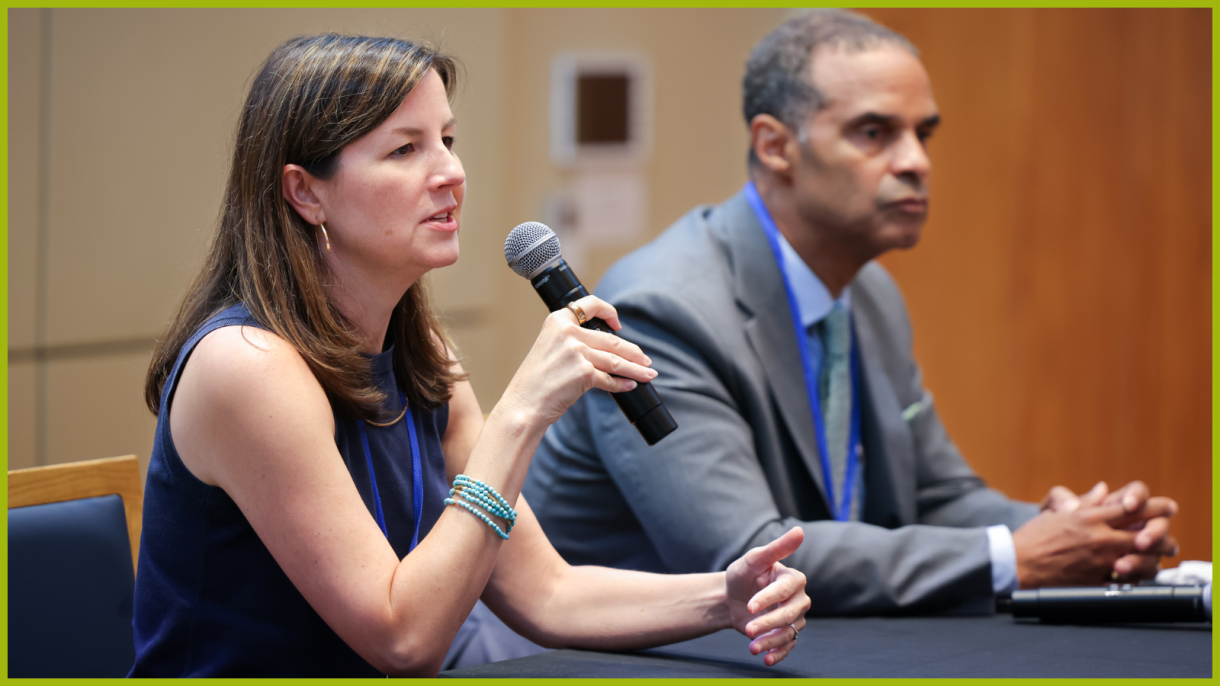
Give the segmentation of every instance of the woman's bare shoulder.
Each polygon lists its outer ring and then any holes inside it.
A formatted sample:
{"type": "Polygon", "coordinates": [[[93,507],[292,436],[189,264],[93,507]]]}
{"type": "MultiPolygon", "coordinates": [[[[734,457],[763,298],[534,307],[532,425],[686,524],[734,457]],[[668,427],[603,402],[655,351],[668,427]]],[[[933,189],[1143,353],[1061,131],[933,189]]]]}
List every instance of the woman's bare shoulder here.
{"type": "Polygon", "coordinates": [[[201,382],[215,390],[228,389],[256,392],[260,389],[275,390],[282,387],[299,386],[315,386],[321,388],[305,360],[292,344],[272,332],[252,326],[231,326],[220,328],[208,334],[197,345],[183,371],[183,383],[193,367],[201,382]]]}
{"type": "MultiPolygon", "coordinates": [[[[271,332],[250,326],[233,326],[216,329],[200,341],[184,367],[171,409],[172,434],[184,463],[202,481],[216,486],[222,480],[220,464],[236,453],[226,448],[235,445],[255,446],[268,442],[281,443],[284,436],[311,436],[324,442],[334,435],[333,414],[324,390],[299,352],[288,342],[271,332]]],[[[269,457],[274,451],[262,451],[269,457]]]]}

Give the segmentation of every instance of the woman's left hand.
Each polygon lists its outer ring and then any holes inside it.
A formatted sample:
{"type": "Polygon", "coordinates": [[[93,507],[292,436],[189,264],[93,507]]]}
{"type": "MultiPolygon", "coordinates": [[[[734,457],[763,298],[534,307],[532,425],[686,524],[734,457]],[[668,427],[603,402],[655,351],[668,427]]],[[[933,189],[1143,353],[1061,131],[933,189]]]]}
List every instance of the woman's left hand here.
{"type": "Polygon", "coordinates": [[[753,640],[749,647],[752,654],[764,654],[765,665],[774,666],[795,647],[797,633],[805,626],[805,615],[812,603],[805,592],[806,576],[801,572],[787,567],[778,561],[794,553],[805,537],[801,528],[795,527],[768,545],[749,550],[728,567],[726,579],[727,593],[733,627],[753,640]]]}

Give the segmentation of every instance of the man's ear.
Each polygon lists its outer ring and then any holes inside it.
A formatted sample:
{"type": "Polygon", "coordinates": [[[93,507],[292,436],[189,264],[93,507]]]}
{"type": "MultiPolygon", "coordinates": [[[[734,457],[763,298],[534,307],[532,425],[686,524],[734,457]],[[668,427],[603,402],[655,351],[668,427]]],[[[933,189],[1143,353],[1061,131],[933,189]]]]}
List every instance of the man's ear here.
{"type": "Polygon", "coordinates": [[[287,201],[308,224],[316,225],[327,221],[317,193],[318,180],[302,167],[295,164],[288,164],[284,166],[282,180],[282,189],[284,197],[287,201]]]}
{"type": "Polygon", "coordinates": [[[771,114],[758,114],[750,122],[751,147],[760,165],[776,174],[789,175],[796,162],[794,154],[798,149],[796,133],[771,114]]]}

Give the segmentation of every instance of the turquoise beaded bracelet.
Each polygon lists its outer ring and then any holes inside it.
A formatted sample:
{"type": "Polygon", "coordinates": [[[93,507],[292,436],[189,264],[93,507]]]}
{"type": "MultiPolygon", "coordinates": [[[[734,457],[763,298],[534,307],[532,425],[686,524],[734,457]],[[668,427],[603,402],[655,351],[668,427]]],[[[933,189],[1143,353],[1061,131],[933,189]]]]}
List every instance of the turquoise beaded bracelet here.
{"type": "Polygon", "coordinates": [[[443,502],[447,505],[458,505],[464,508],[476,516],[489,526],[503,539],[509,539],[509,534],[502,530],[498,525],[493,522],[482,512],[465,502],[459,501],[452,498],[446,498],[443,502]]]}
{"type": "Polygon", "coordinates": [[[511,513],[511,518],[515,520],[517,513],[510,505],[496,490],[480,480],[473,479],[463,474],[458,474],[454,480],[454,486],[462,485],[470,487],[479,492],[489,493],[507,512],[511,513]]]}
{"type": "Polygon", "coordinates": [[[475,515],[495,531],[503,539],[508,539],[518,514],[497,491],[481,481],[460,474],[455,477],[453,485],[449,492],[450,496],[443,501],[447,505],[458,505],[475,515]],[[474,506],[478,504],[492,514],[505,520],[507,531],[496,524],[483,512],[474,506]]]}
{"type": "Polygon", "coordinates": [[[459,485],[454,489],[450,489],[449,495],[452,497],[459,497],[474,505],[478,505],[491,514],[499,517],[505,520],[507,524],[507,532],[510,533],[515,523],[515,518],[512,513],[507,512],[485,495],[459,485]]]}
{"type": "Polygon", "coordinates": [[[485,496],[468,490],[460,486],[450,491],[450,496],[456,498],[461,498],[472,505],[480,506],[490,514],[501,518],[505,520],[507,524],[507,529],[510,533],[512,527],[515,523],[513,518],[495,503],[485,496]]]}

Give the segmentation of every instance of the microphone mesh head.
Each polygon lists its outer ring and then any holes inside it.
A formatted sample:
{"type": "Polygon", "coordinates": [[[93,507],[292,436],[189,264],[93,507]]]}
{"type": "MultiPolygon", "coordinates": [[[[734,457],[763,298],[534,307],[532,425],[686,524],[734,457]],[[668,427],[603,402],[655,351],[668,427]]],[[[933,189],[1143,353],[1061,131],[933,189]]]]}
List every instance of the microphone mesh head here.
{"type": "Polygon", "coordinates": [[[515,227],[507,237],[504,248],[505,256],[510,268],[520,276],[531,278],[544,267],[562,257],[558,238],[550,228],[538,222],[526,222],[515,227]]]}

